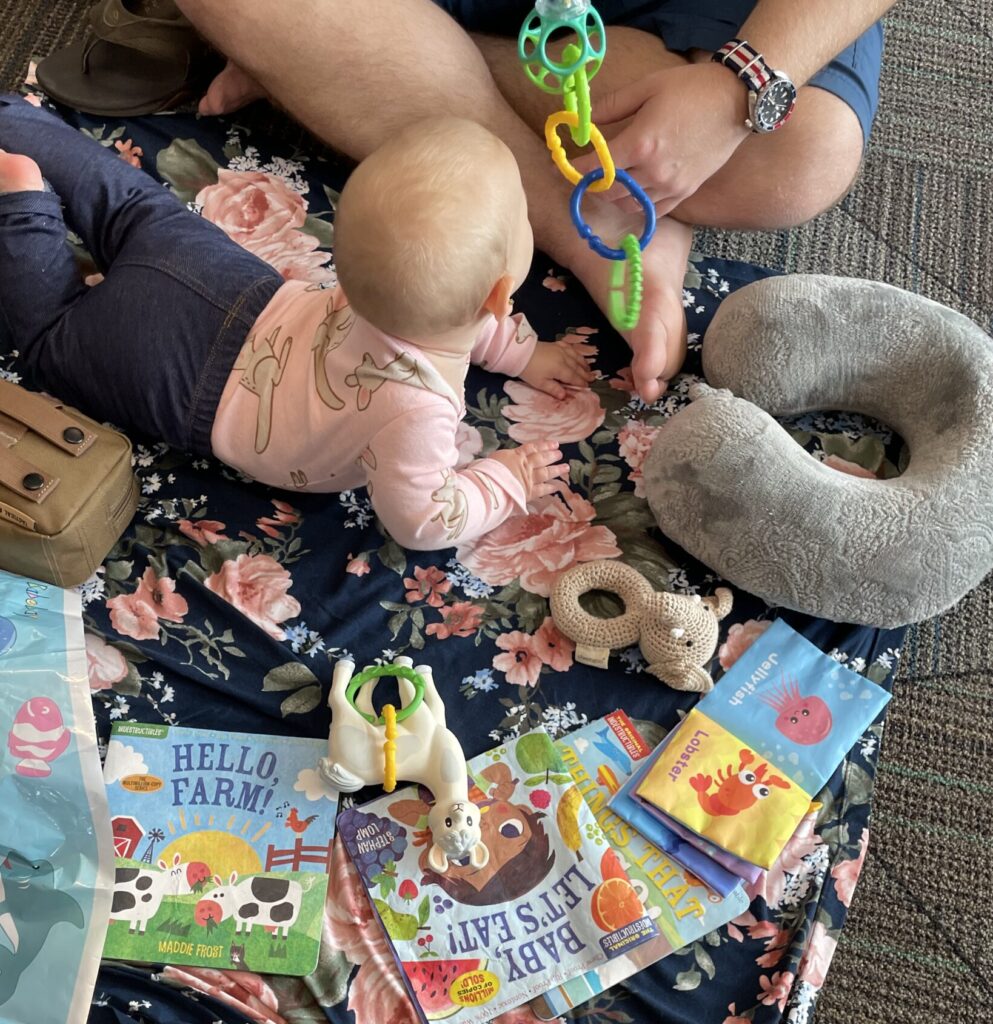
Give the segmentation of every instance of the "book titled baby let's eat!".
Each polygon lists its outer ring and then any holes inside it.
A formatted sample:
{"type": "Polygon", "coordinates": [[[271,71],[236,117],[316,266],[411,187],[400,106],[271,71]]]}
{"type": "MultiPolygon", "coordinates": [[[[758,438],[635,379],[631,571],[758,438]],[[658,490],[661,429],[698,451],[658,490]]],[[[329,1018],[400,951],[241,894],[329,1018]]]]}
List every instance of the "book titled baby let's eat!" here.
{"type": "Polygon", "coordinates": [[[115,723],[104,766],[116,862],[111,918],[104,953],[108,958],[225,968],[301,976],[312,972],[317,963],[338,795],[320,777],[315,768],[327,745],[316,739],[245,734],[138,723],[115,723]]]}
{"type": "Polygon", "coordinates": [[[452,1024],[481,1024],[659,936],[658,929],[607,841],[557,749],[543,730],[536,730],[469,761],[470,795],[481,811],[481,831],[489,856],[483,868],[472,867],[467,857],[438,874],[427,863],[430,836],[426,829],[430,793],[409,786],[361,807],[342,811],[337,830],[383,923],[417,1013],[424,1021],[444,1019],[452,1024]]]}

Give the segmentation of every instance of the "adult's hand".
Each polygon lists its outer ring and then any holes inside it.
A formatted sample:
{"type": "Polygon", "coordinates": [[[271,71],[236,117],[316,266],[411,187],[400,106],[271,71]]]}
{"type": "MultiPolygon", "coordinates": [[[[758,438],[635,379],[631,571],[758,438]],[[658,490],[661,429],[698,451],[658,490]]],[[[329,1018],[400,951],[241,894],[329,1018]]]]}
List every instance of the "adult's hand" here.
{"type": "MultiPolygon", "coordinates": [[[[655,202],[659,216],[669,213],[724,165],[750,132],[745,123],[748,111],[746,86],[725,67],[708,61],[661,70],[610,94],[593,105],[593,120],[601,129],[629,117],[633,119],[613,137],[606,131],[614,164],[627,170],[655,202]]],[[[595,155],[588,155],[574,162],[583,174],[599,165],[595,155]]],[[[628,193],[617,185],[603,195],[610,200],[623,200],[628,193]]]]}

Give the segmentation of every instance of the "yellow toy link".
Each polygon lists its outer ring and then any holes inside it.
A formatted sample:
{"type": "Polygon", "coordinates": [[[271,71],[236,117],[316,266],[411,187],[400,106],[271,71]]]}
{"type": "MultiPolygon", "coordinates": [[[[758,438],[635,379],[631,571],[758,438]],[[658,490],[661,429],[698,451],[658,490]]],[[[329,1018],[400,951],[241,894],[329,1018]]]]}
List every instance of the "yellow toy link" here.
{"type": "Polygon", "coordinates": [[[383,745],[384,759],[384,778],[383,785],[385,792],[392,793],[396,787],[397,778],[396,773],[396,711],[394,705],[387,704],[382,707],[382,716],[385,726],[385,734],[386,740],[383,745]]]}
{"type": "MultiPolygon", "coordinates": [[[[565,110],[561,110],[547,117],[545,127],[545,140],[553,161],[563,175],[571,184],[576,185],[582,180],[582,176],[569,161],[563,145],[557,133],[557,128],[564,123],[574,130],[579,124],[579,117],[577,113],[565,110]]],[[[615,166],[606,142],[596,125],[591,123],[588,127],[590,140],[603,168],[604,174],[603,179],[589,186],[589,191],[596,192],[605,191],[615,183],[615,166]]]]}

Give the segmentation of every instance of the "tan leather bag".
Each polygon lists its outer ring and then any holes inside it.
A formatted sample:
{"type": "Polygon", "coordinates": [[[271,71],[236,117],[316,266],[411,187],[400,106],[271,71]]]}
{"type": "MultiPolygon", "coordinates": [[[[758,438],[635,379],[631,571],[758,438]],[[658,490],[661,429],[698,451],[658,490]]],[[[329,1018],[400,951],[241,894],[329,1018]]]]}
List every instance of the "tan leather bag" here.
{"type": "Polygon", "coordinates": [[[95,571],[128,525],[137,507],[138,487],[131,466],[131,445],[126,437],[52,400],[0,379],[0,568],[65,587],[81,583],[95,571]]]}

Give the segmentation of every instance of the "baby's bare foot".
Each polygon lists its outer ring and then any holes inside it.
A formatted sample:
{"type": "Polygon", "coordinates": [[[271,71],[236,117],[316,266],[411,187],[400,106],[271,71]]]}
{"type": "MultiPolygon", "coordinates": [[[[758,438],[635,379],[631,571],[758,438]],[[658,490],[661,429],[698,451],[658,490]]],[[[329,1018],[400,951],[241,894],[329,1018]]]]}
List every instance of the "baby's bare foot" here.
{"type": "Polygon", "coordinates": [[[266,94],[260,84],[237,65],[229,60],[223,70],[213,79],[199,105],[199,113],[203,115],[221,115],[233,112],[260,98],[264,98],[266,94]]]}
{"type": "Polygon", "coordinates": [[[37,164],[29,157],[0,150],[0,193],[4,193],[28,191],[44,191],[44,185],[41,173],[37,164]]]}

